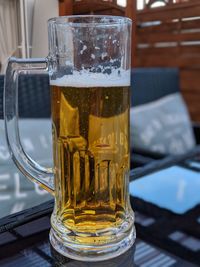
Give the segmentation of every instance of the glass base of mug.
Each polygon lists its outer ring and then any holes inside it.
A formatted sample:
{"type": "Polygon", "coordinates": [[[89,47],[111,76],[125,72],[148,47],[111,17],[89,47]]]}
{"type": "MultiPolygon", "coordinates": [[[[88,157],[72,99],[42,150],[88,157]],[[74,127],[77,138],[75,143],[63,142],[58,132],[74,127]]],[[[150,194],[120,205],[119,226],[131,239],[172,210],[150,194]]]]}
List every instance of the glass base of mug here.
{"type": "Polygon", "coordinates": [[[50,235],[50,240],[51,244],[56,251],[66,257],[81,261],[95,261],[93,262],[107,260],[116,257],[126,252],[132,246],[135,241],[136,237],[136,233],[134,225],[125,237],[119,241],[115,243],[108,243],[103,245],[91,246],[86,246],[82,244],[76,245],[78,244],[72,244],[72,242],[66,240],[62,240],[60,237],[53,228],[51,228],[50,235]]]}

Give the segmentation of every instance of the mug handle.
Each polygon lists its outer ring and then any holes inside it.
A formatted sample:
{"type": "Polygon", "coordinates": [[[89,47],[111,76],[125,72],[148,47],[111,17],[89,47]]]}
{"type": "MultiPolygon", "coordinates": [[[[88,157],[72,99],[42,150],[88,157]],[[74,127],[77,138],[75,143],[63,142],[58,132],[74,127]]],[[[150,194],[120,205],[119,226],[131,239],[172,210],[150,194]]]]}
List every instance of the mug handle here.
{"type": "Polygon", "coordinates": [[[4,108],[5,130],[8,147],[12,158],[15,163],[21,172],[32,181],[37,183],[54,196],[54,176],[53,169],[51,168],[42,167],[29,156],[24,150],[22,146],[19,134],[18,119],[18,77],[20,73],[26,74],[27,71],[32,72],[48,73],[48,58],[36,59],[18,59],[13,57],[8,60],[8,65],[6,71],[4,91],[4,108]]]}

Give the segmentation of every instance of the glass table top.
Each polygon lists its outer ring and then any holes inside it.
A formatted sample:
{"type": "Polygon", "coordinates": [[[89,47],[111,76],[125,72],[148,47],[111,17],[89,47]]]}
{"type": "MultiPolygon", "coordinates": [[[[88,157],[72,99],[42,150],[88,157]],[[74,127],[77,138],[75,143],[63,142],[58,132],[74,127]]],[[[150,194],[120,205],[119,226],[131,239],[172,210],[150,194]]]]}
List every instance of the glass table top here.
{"type": "Polygon", "coordinates": [[[131,267],[135,266],[148,267],[170,267],[186,266],[195,267],[196,265],[182,259],[153,245],[138,238],[137,239],[135,245],[125,253],[120,256],[107,261],[95,262],[83,262],[74,260],[64,257],[56,252],[51,246],[48,239],[49,227],[50,229],[49,215],[45,215],[40,218],[16,227],[6,232],[0,234],[0,266],[5,267],[13,267],[20,266],[31,267],[42,266],[46,267],[55,266],[78,267],[94,266],[97,267],[131,267]]]}

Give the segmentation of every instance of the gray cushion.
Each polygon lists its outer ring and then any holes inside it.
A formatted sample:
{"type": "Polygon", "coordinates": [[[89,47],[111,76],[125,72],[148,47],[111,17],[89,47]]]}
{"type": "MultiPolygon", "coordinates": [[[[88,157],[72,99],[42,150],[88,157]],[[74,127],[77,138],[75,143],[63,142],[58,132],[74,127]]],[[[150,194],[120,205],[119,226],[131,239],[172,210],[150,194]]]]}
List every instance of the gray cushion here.
{"type": "Polygon", "coordinates": [[[180,93],[175,93],[170,95],[162,97],[158,100],[146,104],[131,108],[131,119],[130,123],[131,131],[131,147],[135,148],[164,153],[165,154],[182,154],[187,152],[195,147],[195,139],[193,133],[191,124],[188,112],[183,99],[180,93]]]}
{"type": "MultiPolygon", "coordinates": [[[[10,157],[7,147],[5,136],[4,123],[1,119],[0,124],[0,166],[1,164],[0,173],[0,218],[10,214],[35,206],[52,198],[52,196],[43,189],[38,186],[39,185],[34,184],[25,177],[21,173],[17,168],[10,157]]],[[[26,152],[30,155],[38,162],[49,167],[52,166],[52,149],[51,134],[51,124],[50,119],[25,119],[20,121],[20,133],[23,145],[26,152]]]]}

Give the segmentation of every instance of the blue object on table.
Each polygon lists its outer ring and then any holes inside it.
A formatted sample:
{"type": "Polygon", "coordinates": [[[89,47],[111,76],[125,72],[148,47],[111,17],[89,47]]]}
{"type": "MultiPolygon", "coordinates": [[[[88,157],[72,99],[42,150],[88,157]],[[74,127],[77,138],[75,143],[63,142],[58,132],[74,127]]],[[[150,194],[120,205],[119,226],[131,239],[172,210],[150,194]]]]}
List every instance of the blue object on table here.
{"type": "Polygon", "coordinates": [[[130,194],[135,197],[139,198],[163,208],[167,209],[173,212],[178,214],[182,214],[188,211],[200,203],[200,177],[199,173],[182,167],[177,166],[173,166],[153,173],[142,177],[130,183],[130,194]]]}

